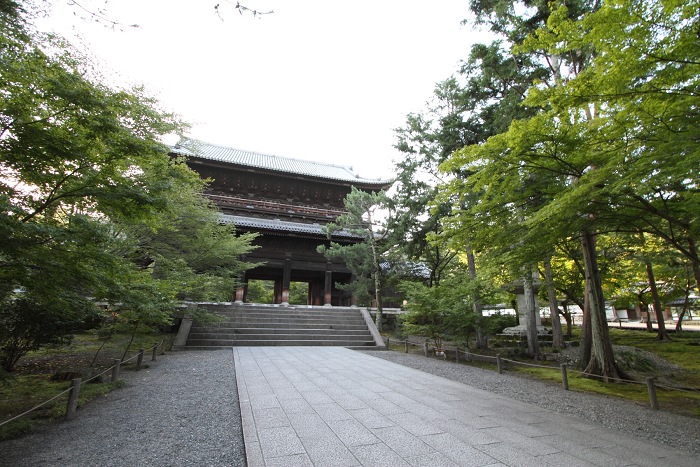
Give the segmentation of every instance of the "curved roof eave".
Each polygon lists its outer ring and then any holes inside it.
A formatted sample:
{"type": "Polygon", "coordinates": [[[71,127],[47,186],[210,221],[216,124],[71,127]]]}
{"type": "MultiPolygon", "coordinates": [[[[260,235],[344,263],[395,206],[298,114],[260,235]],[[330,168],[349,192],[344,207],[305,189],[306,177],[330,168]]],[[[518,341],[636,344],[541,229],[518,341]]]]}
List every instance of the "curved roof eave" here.
{"type": "MultiPolygon", "coordinates": [[[[322,228],[321,224],[309,224],[278,220],[280,219],[267,219],[219,214],[219,221],[224,224],[229,224],[246,229],[260,229],[272,231],[278,231],[281,233],[296,233],[318,235],[326,236],[326,232],[322,228]]],[[[331,237],[340,237],[356,239],[362,238],[345,230],[334,231],[331,237]]]]}
{"type": "Polygon", "coordinates": [[[390,180],[374,179],[363,178],[353,172],[351,167],[283,157],[212,144],[193,139],[183,139],[171,148],[171,153],[186,156],[272,171],[284,174],[293,174],[329,180],[339,181],[379,189],[387,188],[394,182],[390,180]]]}

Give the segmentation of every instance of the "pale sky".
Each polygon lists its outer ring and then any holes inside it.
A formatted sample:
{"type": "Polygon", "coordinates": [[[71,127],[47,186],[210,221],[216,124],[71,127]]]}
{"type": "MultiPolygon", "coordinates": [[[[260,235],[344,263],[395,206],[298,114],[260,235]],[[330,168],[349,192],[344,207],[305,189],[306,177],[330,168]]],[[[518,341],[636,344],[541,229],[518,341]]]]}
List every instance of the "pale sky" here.
{"type": "Polygon", "coordinates": [[[393,161],[401,156],[393,147],[395,141],[393,129],[402,125],[408,112],[422,111],[436,84],[455,73],[461,59],[466,59],[472,43],[489,41],[489,36],[459,22],[470,17],[467,0],[377,0],[373,1],[285,0],[240,0],[243,5],[275,13],[258,18],[238,14],[233,3],[220,2],[223,21],[213,14],[218,0],[81,0],[87,9],[106,8],[107,16],[126,25],[136,23],[140,28],[123,27],[123,32],[81,20],[75,14],[81,11],[64,0],[54,0],[53,14],[39,24],[42,30],[52,29],[75,42],[76,31],[117,85],[143,84],[164,106],[193,124],[189,136],[216,144],[276,155],[350,166],[366,178],[391,178],[393,161]]]}

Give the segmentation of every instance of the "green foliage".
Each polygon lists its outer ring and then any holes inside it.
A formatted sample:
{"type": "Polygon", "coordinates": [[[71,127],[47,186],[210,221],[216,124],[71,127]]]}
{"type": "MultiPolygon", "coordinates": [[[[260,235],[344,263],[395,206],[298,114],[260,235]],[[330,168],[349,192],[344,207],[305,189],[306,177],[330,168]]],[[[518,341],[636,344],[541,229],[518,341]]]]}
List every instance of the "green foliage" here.
{"type": "MultiPolygon", "coordinates": [[[[236,236],[233,227],[220,226],[215,208],[200,198],[205,183],[180,160],[171,160],[166,146],[159,141],[163,135],[182,132],[186,127],[177,117],[160,109],[157,101],[145,94],[142,88],[113,89],[100,82],[90,62],[63,40],[30,30],[21,16],[26,13],[11,2],[0,5],[0,17],[5,27],[0,30],[0,136],[0,298],[5,310],[21,310],[12,304],[16,290],[28,295],[37,305],[58,337],[63,331],[61,324],[86,316],[87,299],[119,305],[120,316],[125,322],[152,325],[169,324],[175,311],[184,300],[223,300],[229,298],[239,273],[245,268],[236,258],[251,249],[252,235],[236,236]]],[[[17,349],[5,362],[16,362],[17,349]]],[[[18,349],[37,344],[15,344],[18,349]]]]}
{"type": "Polygon", "coordinates": [[[273,302],[274,288],[274,284],[272,281],[254,280],[250,279],[247,284],[247,300],[249,303],[272,304],[273,302]]]}
{"type": "Polygon", "coordinates": [[[86,301],[74,304],[69,313],[64,313],[62,309],[54,307],[51,302],[43,303],[29,296],[21,295],[17,297],[8,297],[0,303],[0,365],[4,371],[10,372],[19,359],[24,355],[29,352],[51,344],[62,344],[70,341],[69,333],[79,327],[88,314],[96,314],[97,310],[93,305],[86,301]]]}
{"type": "Polygon", "coordinates": [[[72,301],[91,293],[104,294],[112,278],[118,278],[127,264],[117,253],[129,239],[114,234],[112,222],[145,222],[167,208],[164,196],[174,184],[188,183],[195,178],[169,162],[165,146],[155,141],[159,136],[182,128],[174,118],[155,109],[155,102],[136,89],[131,92],[115,91],[88,79],[88,63],[66,44],[56,39],[40,35],[17,37],[5,30],[0,37],[2,43],[0,68],[3,103],[0,119],[3,137],[0,143],[0,166],[4,176],[0,181],[0,269],[1,293],[4,298],[19,288],[38,297],[52,297],[58,307],[69,308],[72,301]]]}
{"type": "Polygon", "coordinates": [[[591,304],[592,350],[588,371],[613,377],[617,374],[604,318],[604,289],[596,262],[607,259],[596,250],[596,234],[603,232],[649,233],[684,255],[691,264],[696,284],[700,284],[700,256],[698,252],[698,172],[700,153],[697,148],[697,123],[699,63],[697,53],[697,1],[692,5],[678,1],[613,0],[602,2],[533,3],[505,1],[473,3],[478,18],[510,41],[517,56],[542,64],[549,71],[528,86],[523,104],[532,110],[532,115],[512,121],[505,132],[492,136],[484,143],[467,145],[440,166],[448,179],[435,203],[453,202],[453,214],[444,220],[445,236],[469,238],[474,250],[484,254],[482,259],[506,267],[514,276],[525,266],[551,254],[553,247],[580,238],[591,304]],[[518,7],[528,6],[527,15],[518,15],[518,7]],[[477,194],[478,202],[463,203],[477,194]]]}
{"type": "Polygon", "coordinates": [[[337,286],[343,290],[350,290],[357,298],[360,305],[370,298],[370,291],[373,291],[378,310],[376,317],[377,327],[381,331],[382,300],[381,291],[383,280],[383,273],[391,273],[382,270],[381,265],[387,246],[381,242],[388,232],[381,218],[381,211],[389,205],[389,199],[384,191],[376,192],[366,192],[351,186],[351,191],[344,201],[347,213],[338,217],[334,223],[330,223],[323,227],[330,240],[334,231],[343,230],[363,241],[343,244],[332,242],[328,248],[323,245],[318,246],[318,252],[324,254],[328,259],[341,258],[356,276],[356,280],[352,284],[337,286]]]}
{"type": "MultiPolygon", "coordinates": [[[[247,301],[251,303],[272,304],[274,297],[274,282],[272,281],[250,279],[247,285],[247,301]]],[[[290,288],[289,305],[306,305],[308,301],[308,290],[309,286],[307,282],[290,282],[290,288]]]]}
{"type": "Polygon", "coordinates": [[[305,282],[290,282],[290,290],[289,305],[306,305],[308,301],[308,295],[309,283],[305,282]]]}
{"type": "MultiPolygon", "coordinates": [[[[541,256],[555,244],[587,229],[646,231],[665,239],[681,251],[681,244],[693,235],[696,212],[694,201],[696,150],[687,146],[695,131],[689,116],[694,115],[697,71],[694,43],[697,29],[695,10],[679,2],[610,1],[599,8],[581,1],[552,9],[543,3],[535,5],[535,15],[523,20],[514,13],[516,2],[478,3],[480,18],[521,46],[516,49],[521,57],[547,57],[552,72],[538,84],[530,85],[526,105],[539,110],[532,118],[514,121],[506,132],[491,137],[486,144],[466,146],[442,166],[446,172],[470,175],[453,179],[438,202],[480,193],[480,202],[455,212],[451,223],[457,229],[475,233],[475,245],[487,247],[501,260],[517,266],[529,258],[541,256]]],[[[685,251],[693,257],[697,254],[686,247],[685,251]]]]}
{"type": "Polygon", "coordinates": [[[450,312],[453,304],[446,290],[441,286],[427,287],[421,283],[411,282],[405,282],[400,285],[400,291],[405,295],[407,302],[406,306],[407,312],[402,318],[402,332],[408,335],[419,335],[432,339],[437,347],[441,347],[442,340],[446,339],[448,330],[445,319],[450,312]]]}
{"type": "MultiPolygon", "coordinates": [[[[319,247],[318,251],[324,254],[329,258],[342,258],[346,265],[355,275],[355,279],[352,283],[346,284],[335,283],[338,289],[351,292],[356,298],[358,306],[368,306],[373,299],[373,295],[375,284],[375,271],[373,266],[372,253],[372,249],[370,245],[366,243],[344,244],[331,242],[329,248],[319,247]]],[[[382,272],[380,269],[379,280],[382,281],[382,272]]]]}
{"type": "Polygon", "coordinates": [[[443,280],[440,285],[430,287],[418,282],[402,282],[399,288],[407,301],[407,312],[403,318],[403,333],[408,334],[422,335],[434,340],[438,347],[440,341],[447,339],[465,343],[477,330],[485,335],[499,333],[506,327],[515,325],[515,316],[497,314],[485,316],[479,311],[475,310],[474,304],[477,299],[491,301],[502,292],[491,288],[477,279],[472,279],[462,271],[457,270],[443,280]]]}
{"type": "Polygon", "coordinates": [[[235,290],[240,272],[255,266],[236,260],[241,255],[253,250],[252,242],[257,234],[237,235],[233,225],[220,225],[218,210],[212,203],[199,195],[204,183],[198,181],[194,186],[182,186],[168,194],[168,210],[162,213],[154,229],[141,225],[132,225],[125,229],[128,235],[139,239],[136,261],[152,268],[154,278],[176,284],[175,296],[178,300],[201,301],[225,301],[231,299],[231,291],[235,290]]]}
{"type": "MultiPolygon", "coordinates": [[[[526,56],[514,56],[500,40],[489,45],[475,44],[467,61],[462,64],[458,78],[452,77],[437,84],[432,101],[427,104],[427,111],[417,114],[408,114],[405,126],[395,130],[398,141],[396,146],[404,155],[396,165],[395,193],[391,200],[394,213],[389,225],[392,231],[392,242],[403,255],[412,260],[424,262],[431,270],[430,283],[437,283],[447,274],[458,251],[464,251],[465,243],[471,247],[473,232],[468,225],[461,224],[459,230],[451,228],[452,218],[479,201],[479,192],[463,190],[455,197],[453,192],[439,196],[446,178],[438,169],[454,152],[465,146],[485,143],[487,139],[506,130],[513,119],[533,116],[534,109],[522,105],[526,89],[535,81],[548,73],[545,66],[526,56]]],[[[472,174],[471,167],[463,166],[453,172],[457,181],[472,174]]]]}

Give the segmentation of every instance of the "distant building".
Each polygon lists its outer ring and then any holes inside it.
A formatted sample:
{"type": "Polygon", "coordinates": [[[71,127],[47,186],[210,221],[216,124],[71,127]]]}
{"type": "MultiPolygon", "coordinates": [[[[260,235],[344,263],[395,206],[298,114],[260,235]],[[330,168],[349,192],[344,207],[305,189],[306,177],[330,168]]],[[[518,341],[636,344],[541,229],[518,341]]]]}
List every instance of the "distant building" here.
{"type": "MultiPolygon", "coordinates": [[[[256,232],[261,234],[253,244],[261,246],[241,259],[253,263],[266,263],[248,271],[242,279],[244,284],[251,279],[274,280],[274,303],[286,304],[289,299],[290,282],[308,282],[309,290],[307,305],[347,306],[353,304],[353,297],[335,288],[335,283],[347,284],[354,279],[350,271],[342,261],[330,262],[315,250],[320,244],[331,244],[321,227],[346,212],[343,201],[353,186],[361,190],[371,192],[389,188],[391,181],[362,178],[349,167],[275,156],[210,144],[187,138],[172,148],[172,156],[186,156],[188,166],[202,177],[212,180],[204,195],[220,207],[222,223],[234,223],[237,232],[256,232]]],[[[339,243],[352,243],[360,240],[346,232],[339,232],[333,235],[333,241],[339,243]]],[[[246,302],[246,286],[235,291],[235,302],[246,302]]]]}

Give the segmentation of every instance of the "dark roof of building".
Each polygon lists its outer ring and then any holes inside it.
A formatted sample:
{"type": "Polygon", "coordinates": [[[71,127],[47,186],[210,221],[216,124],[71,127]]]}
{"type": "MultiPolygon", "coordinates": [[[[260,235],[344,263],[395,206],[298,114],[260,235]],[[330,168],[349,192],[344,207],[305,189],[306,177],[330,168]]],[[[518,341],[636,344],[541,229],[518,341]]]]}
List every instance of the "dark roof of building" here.
{"type": "MultiPolygon", "coordinates": [[[[680,297],[673,300],[665,302],[664,304],[670,306],[683,306],[685,302],[685,297],[680,297]]],[[[689,305],[692,305],[696,303],[699,299],[698,297],[690,296],[689,298],[688,296],[688,301],[689,305]]]]}
{"type": "Polygon", "coordinates": [[[192,139],[184,139],[171,148],[172,153],[186,156],[275,171],[285,173],[291,173],[325,179],[335,180],[366,185],[374,185],[378,188],[390,185],[391,181],[378,179],[371,179],[363,178],[353,172],[352,167],[322,163],[305,160],[277,156],[212,144],[192,139]]]}
{"type": "MultiPolygon", "coordinates": [[[[220,214],[220,222],[227,224],[233,223],[237,227],[270,230],[282,232],[287,232],[311,234],[326,236],[326,232],[323,232],[321,224],[312,224],[284,221],[277,219],[267,219],[220,214]]],[[[340,230],[333,233],[334,237],[359,238],[346,230],[340,230]]]]}
{"type": "Polygon", "coordinates": [[[380,263],[380,268],[386,270],[390,270],[403,276],[411,276],[424,279],[430,279],[430,269],[426,264],[421,262],[399,261],[388,261],[380,263]]]}

